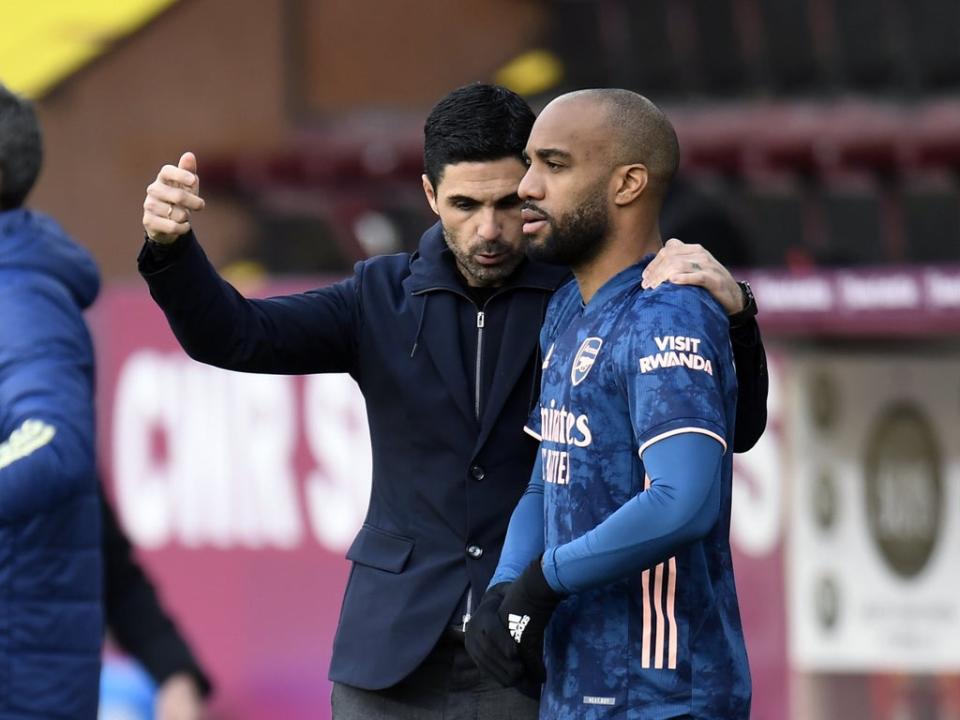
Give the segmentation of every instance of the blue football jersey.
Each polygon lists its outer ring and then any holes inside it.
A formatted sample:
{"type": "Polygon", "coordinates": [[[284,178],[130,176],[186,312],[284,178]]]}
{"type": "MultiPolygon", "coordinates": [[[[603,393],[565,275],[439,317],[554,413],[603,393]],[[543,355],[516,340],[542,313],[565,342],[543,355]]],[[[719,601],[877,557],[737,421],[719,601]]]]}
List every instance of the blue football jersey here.
{"type": "Polygon", "coordinates": [[[720,517],[706,537],[688,544],[653,568],[629,570],[618,581],[570,595],[559,605],[546,631],[545,648],[547,680],[541,702],[541,718],[631,718],[656,720],[689,714],[697,718],[735,720],[748,718],[751,692],[748,666],[737,601],[729,540],[733,436],[737,393],[727,315],[703,289],[666,284],[643,291],[640,279],[648,259],[612,277],[584,307],[576,281],[563,286],[552,298],[542,330],[543,371],[540,401],[526,429],[541,441],[539,462],[544,483],[544,528],[546,553],[585,534],[649,485],[641,457],[645,447],[678,433],[704,433],[723,445],[720,517]]]}

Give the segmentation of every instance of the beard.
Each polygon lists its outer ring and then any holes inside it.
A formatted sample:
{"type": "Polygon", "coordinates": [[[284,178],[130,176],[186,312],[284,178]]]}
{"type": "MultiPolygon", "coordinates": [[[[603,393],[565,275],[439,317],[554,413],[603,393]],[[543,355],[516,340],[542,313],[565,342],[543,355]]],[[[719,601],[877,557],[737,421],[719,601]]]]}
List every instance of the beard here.
{"type": "Polygon", "coordinates": [[[597,257],[607,244],[607,235],[609,227],[609,216],[603,187],[597,187],[591,193],[575,210],[559,218],[554,218],[531,203],[524,205],[541,214],[547,222],[548,233],[542,242],[537,242],[534,236],[525,236],[527,243],[527,254],[531,259],[574,268],[583,266],[597,257]]]}
{"type": "Polygon", "coordinates": [[[501,285],[515,272],[525,256],[523,251],[512,248],[507,244],[499,240],[478,243],[470,247],[466,247],[460,241],[458,235],[442,226],[443,235],[447,245],[454,257],[457,268],[469,285],[479,287],[493,287],[501,285]],[[495,265],[485,265],[476,260],[479,254],[504,254],[502,261],[495,265]]]}

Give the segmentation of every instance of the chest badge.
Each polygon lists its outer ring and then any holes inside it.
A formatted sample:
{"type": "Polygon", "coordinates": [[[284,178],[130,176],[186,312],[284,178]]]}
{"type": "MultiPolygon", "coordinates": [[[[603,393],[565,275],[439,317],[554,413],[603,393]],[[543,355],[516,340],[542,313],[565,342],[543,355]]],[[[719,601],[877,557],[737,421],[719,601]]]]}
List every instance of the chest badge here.
{"type": "Polygon", "coordinates": [[[603,342],[602,338],[596,337],[588,337],[582,343],[573,361],[571,372],[571,379],[574,386],[578,385],[584,380],[594,364],[603,342]]]}

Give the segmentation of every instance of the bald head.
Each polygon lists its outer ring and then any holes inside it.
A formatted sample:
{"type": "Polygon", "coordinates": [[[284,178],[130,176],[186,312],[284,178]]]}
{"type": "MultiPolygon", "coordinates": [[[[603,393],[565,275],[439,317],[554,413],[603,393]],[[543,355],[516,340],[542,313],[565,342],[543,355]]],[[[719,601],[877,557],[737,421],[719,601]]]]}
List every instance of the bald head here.
{"type": "Polygon", "coordinates": [[[543,112],[549,109],[566,112],[576,109],[580,122],[594,125],[592,129],[604,138],[603,147],[611,167],[632,164],[643,164],[647,168],[651,190],[659,196],[665,193],[679,166],[679,143],[673,126],[664,113],[646,97],[625,89],[604,88],[575,91],[558,97],[543,112]]]}

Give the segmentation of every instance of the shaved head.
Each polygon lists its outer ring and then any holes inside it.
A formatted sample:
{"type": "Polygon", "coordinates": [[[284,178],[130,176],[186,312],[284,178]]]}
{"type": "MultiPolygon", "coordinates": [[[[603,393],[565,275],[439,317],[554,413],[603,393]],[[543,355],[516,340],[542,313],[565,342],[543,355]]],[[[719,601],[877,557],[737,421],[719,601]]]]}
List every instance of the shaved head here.
{"type": "Polygon", "coordinates": [[[587,266],[608,249],[613,238],[619,248],[652,247],[660,244],[657,218],[665,195],[679,164],[679,145],[672,124],[652,102],[637,93],[619,89],[593,89],[564,94],[547,104],[535,122],[525,151],[528,167],[517,193],[523,201],[524,233],[528,243],[527,252],[530,257],[569,266],[576,270],[587,266]]]}
{"type": "Polygon", "coordinates": [[[666,115],[649,99],[637,93],[623,89],[604,88],[575,91],[559,97],[553,103],[586,104],[600,110],[595,119],[607,140],[605,147],[611,167],[632,164],[642,164],[647,167],[651,188],[658,196],[665,193],[679,166],[679,145],[675,130],[666,115]]]}

